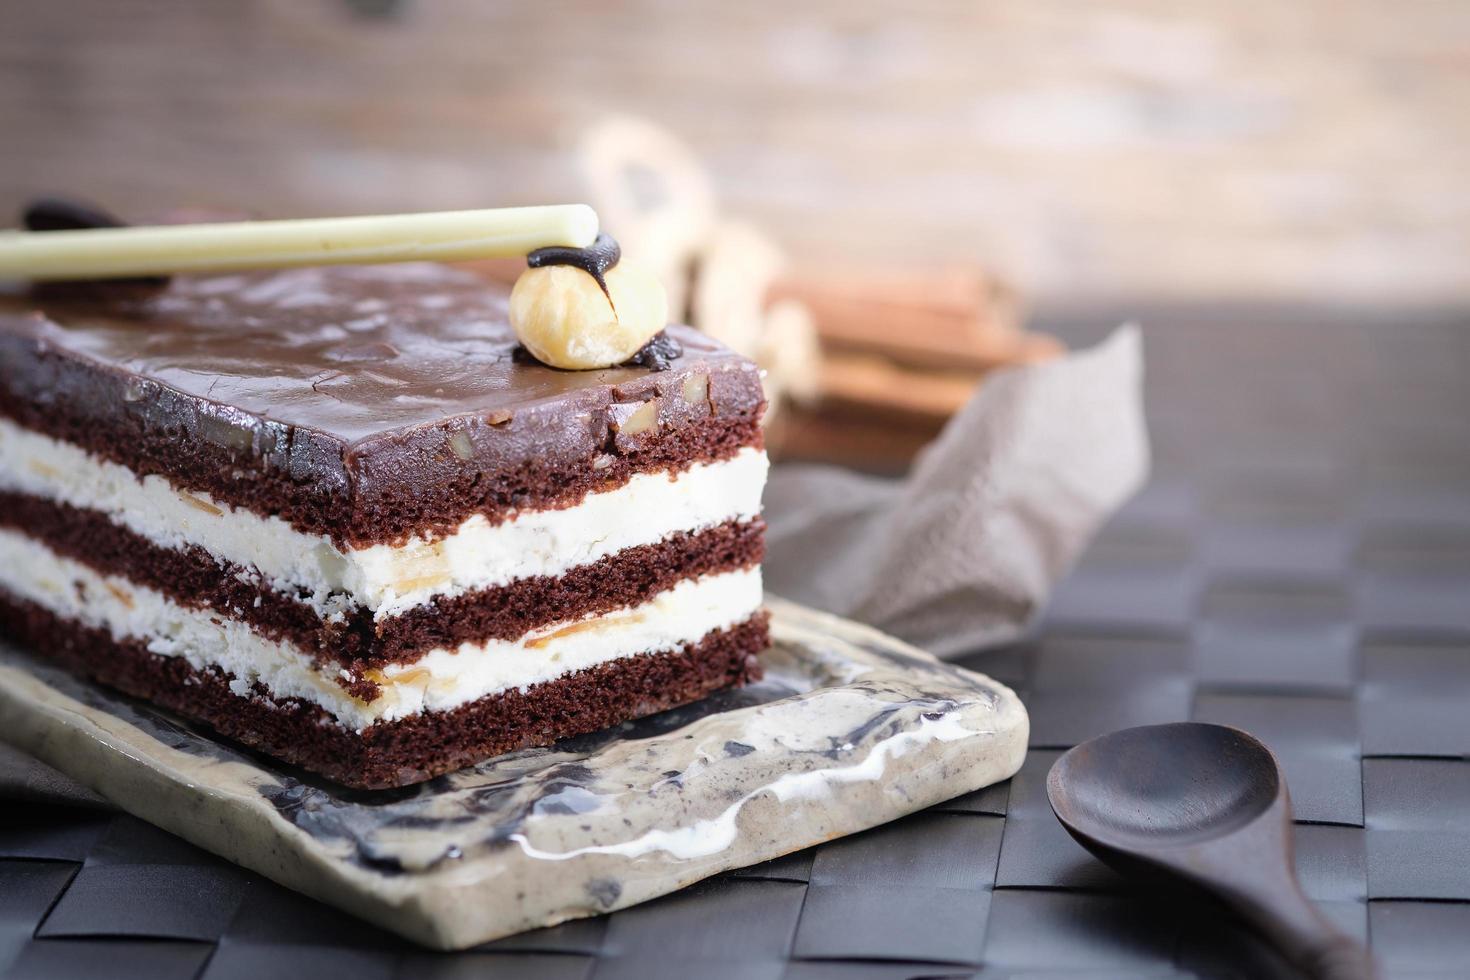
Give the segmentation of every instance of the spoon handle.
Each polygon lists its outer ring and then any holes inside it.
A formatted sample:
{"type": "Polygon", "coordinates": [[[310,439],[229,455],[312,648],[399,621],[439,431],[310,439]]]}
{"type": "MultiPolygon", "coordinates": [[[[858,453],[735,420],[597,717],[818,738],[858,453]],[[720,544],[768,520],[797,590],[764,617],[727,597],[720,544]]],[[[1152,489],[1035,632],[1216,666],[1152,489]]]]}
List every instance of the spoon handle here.
{"type": "Polygon", "coordinates": [[[1289,876],[1272,889],[1256,891],[1240,898],[1238,906],[1274,943],[1281,952],[1314,980],[1378,980],[1380,975],[1374,960],[1365,946],[1342,933],[1328,921],[1302,891],[1294,876],[1289,876]]]}

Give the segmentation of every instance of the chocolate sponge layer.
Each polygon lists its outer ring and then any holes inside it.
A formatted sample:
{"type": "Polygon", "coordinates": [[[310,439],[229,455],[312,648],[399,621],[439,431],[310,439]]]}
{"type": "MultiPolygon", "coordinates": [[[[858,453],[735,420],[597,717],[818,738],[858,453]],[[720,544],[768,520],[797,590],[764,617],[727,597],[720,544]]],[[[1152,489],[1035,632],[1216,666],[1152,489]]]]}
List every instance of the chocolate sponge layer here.
{"type": "Polygon", "coordinates": [[[182,659],[149,653],[141,641],[116,642],[109,633],[58,616],[39,606],[0,592],[0,632],[77,673],[197,720],[246,745],[354,788],[381,789],[423,781],[496,755],[594,731],[698,699],[718,689],[760,678],[758,655],[769,643],[766,613],[676,650],[617,660],[530,687],[491,695],[449,712],[429,712],[394,722],[379,722],[359,733],[344,728],[319,707],[296,699],[275,701],[261,693],[241,698],[229,689],[230,676],[216,670],[197,670],[182,659]]]}
{"type": "Polygon", "coordinates": [[[355,670],[414,660],[431,649],[492,640],[514,640],[539,627],[640,604],[685,579],[756,566],[764,555],[764,522],[759,519],[727,523],[624,550],[556,576],[537,576],[429,602],[377,623],[368,609],[355,608],[341,622],[324,621],[311,606],[260,583],[250,570],[223,563],[201,548],[167,549],[111,521],[104,514],[32,496],[0,491],[0,527],[10,527],[105,575],[114,575],[154,590],[184,606],[210,609],[240,620],[266,636],[290,642],[324,660],[333,660],[355,670]]]}

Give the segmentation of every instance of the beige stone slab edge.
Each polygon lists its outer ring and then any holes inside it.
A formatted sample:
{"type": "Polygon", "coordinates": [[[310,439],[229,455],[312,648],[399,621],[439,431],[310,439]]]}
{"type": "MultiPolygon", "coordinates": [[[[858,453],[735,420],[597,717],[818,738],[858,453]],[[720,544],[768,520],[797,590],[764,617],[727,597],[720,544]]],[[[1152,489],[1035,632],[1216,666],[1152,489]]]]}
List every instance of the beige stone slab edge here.
{"type": "Polygon", "coordinates": [[[92,788],[129,812],[260,874],[430,947],[455,950],[524,930],[634,905],[725,870],[746,866],[888,821],[1012,776],[1024,757],[1030,724],[1015,693],[985,677],[954,668],[877,631],[773,598],[773,663],[825,676],[825,686],[777,701],[705,717],[675,731],[650,738],[615,742],[579,761],[595,777],[589,795],[603,801],[592,812],[561,814],[525,811],[512,840],[465,841],[464,860],[415,860],[449,838],[406,840],[390,829],[372,843],[393,852],[409,870],[387,875],[356,860],[341,841],[318,838],[282,816],[260,791],[283,778],[233,753],[207,759],[167,745],[126,720],[71,698],[21,667],[0,663],[0,736],[92,788]],[[825,757],[813,747],[869,716],[885,721],[874,733],[825,757]],[[733,759],[712,750],[736,738],[756,749],[733,759]],[[676,786],[660,775],[670,769],[685,774],[676,786]]]}

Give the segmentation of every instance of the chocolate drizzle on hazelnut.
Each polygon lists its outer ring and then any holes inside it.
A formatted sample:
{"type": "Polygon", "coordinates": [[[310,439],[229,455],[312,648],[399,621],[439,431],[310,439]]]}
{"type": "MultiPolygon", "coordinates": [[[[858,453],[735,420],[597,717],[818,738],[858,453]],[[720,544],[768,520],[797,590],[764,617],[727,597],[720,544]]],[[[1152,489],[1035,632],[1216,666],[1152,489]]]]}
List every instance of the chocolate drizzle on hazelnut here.
{"type": "Polygon", "coordinates": [[[669,369],[672,361],[683,355],[683,347],[666,331],[661,331],[652,338],[636,353],[621,365],[625,367],[640,367],[655,372],[661,372],[669,369]]]}
{"type": "MultiPolygon", "coordinates": [[[[93,204],[66,198],[47,197],[33,200],[24,207],[21,217],[22,226],[32,232],[44,232],[126,227],[126,223],[109,212],[93,204]]],[[[83,283],[57,284],[46,284],[47,291],[84,286],[106,285],[148,289],[162,289],[168,285],[170,278],[166,276],[141,276],[125,278],[90,280],[83,283]]]]}
{"type": "Polygon", "coordinates": [[[522,344],[516,344],[511,351],[511,356],[512,362],[518,365],[550,367],[538,359],[522,344]]]}
{"type": "MultiPolygon", "coordinates": [[[[616,367],[641,368],[657,373],[670,369],[673,361],[683,355],[683,346],[665,331],[660,331],[634,355],[616,367]]],[[[511,351],[513,363],[548,367],[521,344],[517,344],[511,351]]]]}
{"type": "Polygon", "coordinates": [[[593,277],[611,303],[611,298],[605,278],[605,273],[616,265],[621,257],[620,247],[616,240],[606,233],[600,231],[593,243],[585,248],[575,248],[555,246],[534,250],[527,255],[527,263],[530,268],[563,265],[581,269],[593,277]]]}

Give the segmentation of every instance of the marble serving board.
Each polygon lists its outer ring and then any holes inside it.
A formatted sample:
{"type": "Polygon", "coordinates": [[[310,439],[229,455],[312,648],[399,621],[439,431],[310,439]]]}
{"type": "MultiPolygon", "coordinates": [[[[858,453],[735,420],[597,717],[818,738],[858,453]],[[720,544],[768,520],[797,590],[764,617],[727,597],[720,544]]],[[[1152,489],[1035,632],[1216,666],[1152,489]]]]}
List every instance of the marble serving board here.
{"type": "Polygon", "coordinates": [[[548,748],[513,753],[415,787],[371,793],[346,790],[219,740],[146,705],[77,680],[23,651],[0,644],[0,736],[101,793],[126,810],[245,867],[427,946],[453,950],[532,928],[627,907],[728,869],[746,866],[867,828],[1009,777],[1022,764],[1029,728],[1025,710],[1010,689],[857,624],[771,597],[773,647],[765,656],[767,680],[692,705],[548,748]]]}

